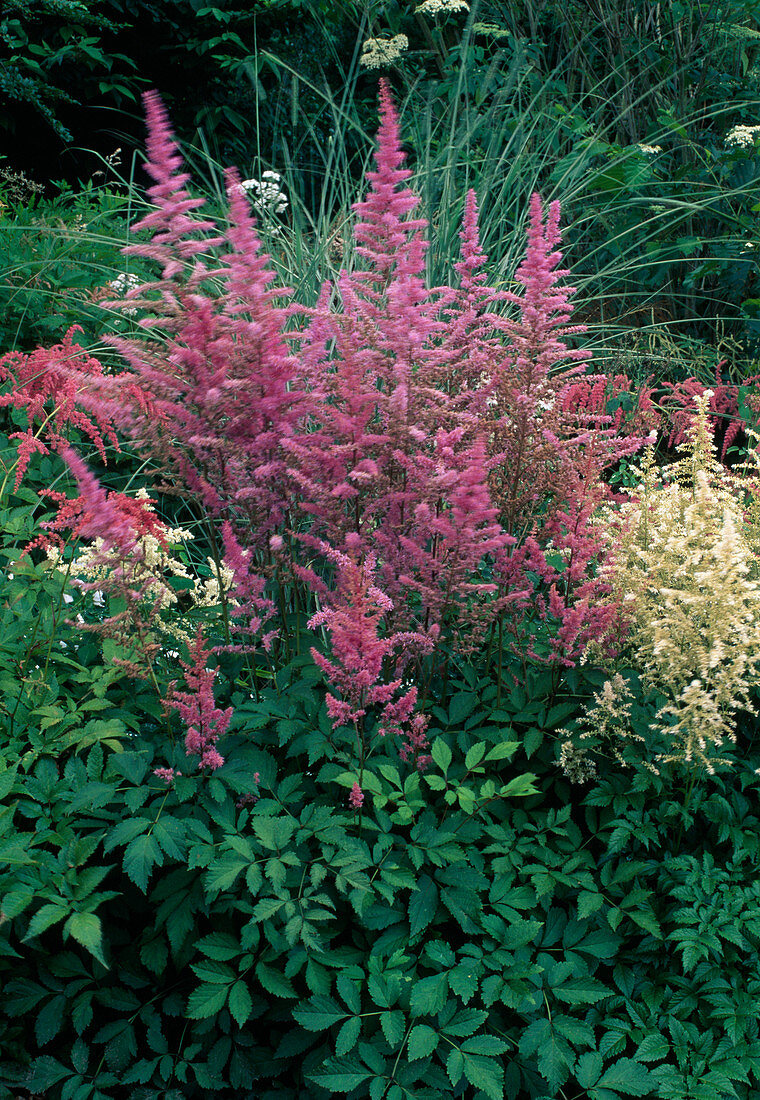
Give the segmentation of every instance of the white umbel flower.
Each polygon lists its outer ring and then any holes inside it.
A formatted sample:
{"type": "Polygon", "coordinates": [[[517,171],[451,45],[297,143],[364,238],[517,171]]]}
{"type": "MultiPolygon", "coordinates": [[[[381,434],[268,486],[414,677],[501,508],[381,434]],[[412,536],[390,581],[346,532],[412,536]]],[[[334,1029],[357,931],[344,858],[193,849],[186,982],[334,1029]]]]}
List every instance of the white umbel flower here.
{"type": "Polygon", "coordinates": [[[400,58],[408,48],[409,42],[406,35],[400,34],[391,39],[371,38],[364,42],[362,54],[360,58],[360,64],[368,68],[380,68],[386,65],[392,64],[400,58]]]}

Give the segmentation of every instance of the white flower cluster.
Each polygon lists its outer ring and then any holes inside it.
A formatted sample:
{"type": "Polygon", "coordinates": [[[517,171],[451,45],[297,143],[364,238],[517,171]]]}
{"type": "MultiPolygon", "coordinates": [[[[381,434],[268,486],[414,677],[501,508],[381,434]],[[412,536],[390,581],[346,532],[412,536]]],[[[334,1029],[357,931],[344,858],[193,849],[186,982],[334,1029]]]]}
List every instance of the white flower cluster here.
{"type": "MultiPolygon", "coordinates": [[[[138,552],[131,562],[130,584],[136,589],[145,588],[145,601],[154,609],[162,611],[175,609],[178,602],[177,591],[171,583],[172,577],[193,581],[193,587],[184,590],[195,608],[217,607],[234,584],[234,571],[223,562],[218,569],[213,559],[208,557],[209,575],[205,578],[192,575],[173,552],[194,537],[192,533],[182,528],[163,527],[161,542],[151,533],[140,535],[138,552]]],[[[107,580],[115,567],[116,559],[111,563],[102,539],[97,538],[92,545],[84,548],[70,561],[65,561],[59,548],[52,546],[47,549],[47,558],[53,568],[69,576],[71,585],[81,589],[86,585],[107,580]]],[[[165,634],[190,646],[191,636],[181,627],[179,618],[167,619],[158,618],[155,625],[165,634]]],[[[104,590],[92,589],[92,602],[96,608],[106,607],[104,590]]],[[[70,593],[63,593],[63,602],[69,604],[75,599],[70,593]]],[[[145,499],[148,493],[142,488],[136,495],[136,499],[145,499]]]]}
{"type": "Polygon", "coordinates": [[[470,5],[464,0],[424,0],[415,8],[415,12],[427,15],[435,15],[461,11],[470,11],[470,5]]]}
{"type": "MultiPolygon", "coordinates": [[[[122,272],[112,281],[107,286],[119,296],[123,296],[140,285],[140,279],[136,274],[122,272]]],[[[122,312],[127,315],[133,316],[137,314],[137,309],[130,307],[123,307],[122,312]]]]}
{"type": "Polygon", "coordinates": [[[662,152],[662,147],[658,145],[654,146],[646,144],[638,143],[638,149],[642,152],[649,155],[655,155],[662,152]]]}
{"type": "Polygon", "coordinates": [[[108,284],[110,288],[114,290],[118,294],[125,294],[129,291],[136,288],[140,283],[140,279],[135,273],[122,273],[119,274],[116,278],[108,284]]]}
{"type": "Polygon", "coordinates": [[[752,126],[736,125],[726,136],[725,141],[727,145],[735,145],[744,148],[753,146],[757,134],[760,133],[760,125],[756,126],[752,126]]]}
{"type": "Polygon", "coordinates": [[[282,186],[282,178],[279,173],[270,170],[263,172],[261,180],[255,179],[241,181],[240,188],[252,200],[253,204],[261,213],[270,214],[283,214],[287,208],[288,202],[282,186]]]}
{"type": "Polygon", "coordinates": [[[370,38],[364,42],[362,54],[360,58],[360,64],[368,68],[379,68],[393,63],[399,59],[408,48],[409,42],[406,35],[400,34],[390,39],[370,38]]]}

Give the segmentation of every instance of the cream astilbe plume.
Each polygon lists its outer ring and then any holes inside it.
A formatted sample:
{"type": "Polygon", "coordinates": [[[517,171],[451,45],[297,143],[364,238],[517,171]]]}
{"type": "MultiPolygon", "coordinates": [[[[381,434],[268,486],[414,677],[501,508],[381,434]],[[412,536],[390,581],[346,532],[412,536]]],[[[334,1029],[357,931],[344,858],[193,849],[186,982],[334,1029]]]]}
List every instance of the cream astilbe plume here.
{"type": "Polygon", "coordinates": [[[670,744],[656,756],[659,761],[693,764],[713,773],[721,748],[735,740],[734,719],[737,709],[753,710],[749,690],[760,682],[760,584],[750,577],[755,555],[745,533],[741,501],[717,463],[707,425],[707,398],[701,397],[685,456],[664,470],[655,471],[651,452],[643,466],[643,480],[631,502],[604,516],[612,552],[604,575],[630,613],[631,625],[626,661],[640,671],[644,688],[667,699],[657,712],[657,727],[670,744]]]}

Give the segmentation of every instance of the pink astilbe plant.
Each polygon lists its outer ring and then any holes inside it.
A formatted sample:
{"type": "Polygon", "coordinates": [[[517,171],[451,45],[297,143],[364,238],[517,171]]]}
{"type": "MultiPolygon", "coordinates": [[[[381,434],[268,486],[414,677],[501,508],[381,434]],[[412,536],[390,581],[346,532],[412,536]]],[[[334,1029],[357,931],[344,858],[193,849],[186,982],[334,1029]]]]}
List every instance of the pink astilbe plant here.
{"type": "Polygon", "coordinates": [[[392,601],[376,582],[377,563],[374,554],[363,554],[359,538],[349,536],[347,554],[325,545],[321,548],[324,556],[336,566],[337,576],[334,590],[330,591],[316,575],[311,578],[326,605],[309,620],[309,629],[324,627],[329,637],[332,660],[313,647],[313,659],[337,694],[327,696],[327,709],[335,730],[338,726],[353,727],[356,737],[360,768],[364,766],[371,747],[366,720],[374,710],[377,718],[376,730],[379,735],[405,734],[405,726],[412,717],[418,695],[416,685],[403,689],[403,671],[412,647],[421,653],[430,652],[433,642],[429,635],[396,633],[382,636],[381,624],[393,607],[392,601]],[[388,680],[387,669],[395,664],[396,676],[388,680]]]}
{"type": "Polygon", "coordinates": [[[20,440],[14,489],[20,486],[32,454],[48,454],[51,448],[59,451],[68,445],[67,430],[76,428],[92,441],[104,462],[106,441],[118,450],[119,446],[110,412],[101,406],[95,407],[90,416],[81,409],[81,392],[86,380],[103,377],[103,368],[99,361],[72,342],[74,333],[83,329],[75,325],[67,331],[61,343],[49,348],[39,348],[28,354],[13,351],[0,358],[0,385],[10,383],[9,391],[0,394],[0,407],[9,406],[24,410],[27,418],[27,431],[12,433],[8,438],[20,440]]]}
{"type": "Polygon", "coordinates": [[[487,488],[488,470],[478,444],[479,414],[440,385],[445,374],[455,375],[461,357],[458,344],[448,346],[448,326],[440,308],[452,295],[444,288],[429,290],[424,277],[426,221],[409,217],[419,201],[405,185],[411,173],[404,169],[397,116],[386,81],[380,87],[381,118],[375,171],[368,173],[370,188],[366,200],[355,204],[357,252],[361,260],[354,271],[342,273],[334,294],[326,289],[304,335],[315,402],[313,416],[318,430],[290,442],[293,475],[312,526],[304,541],[314,549],[324,542],[341,549],[350,537],[355,545],[376,555],[383,589],[392,600],[388,628],[395,631],[439,630],[447,617],[458,626],[469,622],[474,595],[471,572],[505,537],[494,525],[495,516],[487,488]],[[468,517],[463,524],[461,502],[454,502],[466,470],[468,517]]]}
{"type": "Polygon", "coordinates": [[[270,287],[273,279],[236,173],[230,169],[227,178],[230,225],[222,234],[212,221],[190,218],[204,202],[188,194],[186,173],[164,109],[155,92],[145,94],[149,157],[146,169],[155,182],[147,191],[156,206],[132,228],[152,235],[150,241],[130,245],[124,250],[160,265],[161,277],[129,292],[129,309],[138,309],[145,338],[112,338],[130,369],[91,388],[81,398],[89,407],[113,410],[119,425],[166,474],[165,491],[187,491],[202,502],[209,514],[230,520],[256,550],[266,546],[268,535],[282,525],[290,502],[282,443],[296,430],[302,396],[294,386],[295,362],[286,345],[288,310],[274,303],[290,290],[270,287]]]}
{"type": "Polygon", "coordinates": [[[222,648],[230,652],[244,653],[256,651],[259,643],[268,654],[279,631],[277,627],[262,634],[262,627],[276,615],[275,603],[265,594],[266,579],[252,569],[252,554],[250,550],[243,550],[236,538],[230,524],[226,522],[221,526],[225,552],[224,563],[232,574],[232,582],[228,595],[228,607],[231,620],[230,631],[239,641],[222,648]]]}
{"type": "Polygon", "coordinates": [[[218,708],[215,703],[213,688],[216,672],[208,667],[210,652],[205,646],[203,630],[199,625],[194,642],[190,648],[190,664],[181,660],[187,691],[178,690],[175,681],[170,684],[164,705],[178,712],[186,727],[185,748],[188,756],[199,756],[198,766],[215,770],[223,765],[224,761],[216,746],[217,742],[228,730],[233,711],[231,707],[224,709],[218,708]]]}

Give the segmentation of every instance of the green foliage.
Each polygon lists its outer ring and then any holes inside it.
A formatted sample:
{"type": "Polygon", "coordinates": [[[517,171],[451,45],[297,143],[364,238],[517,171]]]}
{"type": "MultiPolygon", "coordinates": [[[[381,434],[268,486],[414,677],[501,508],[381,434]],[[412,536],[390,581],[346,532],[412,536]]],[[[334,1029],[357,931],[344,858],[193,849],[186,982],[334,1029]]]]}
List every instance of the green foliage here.
{"type": "Polygon", "coordinates": [[[130,201],[117,186],[88,185],[74,193],[62,182],[56,196],[0,206],[0,247],[3,257],[0,273],[0,347],[3,353],[12,350],[30,351],[38,346],[57,342],[72,325],[79,324],[88,331],[88,339],[106,330],[124,330],[129,321],[103,308],[102,299],[120,296],[110,284],[125,267],[120,251],[129,239],[130,201]]]}
{"type": "Polygon", "coordinates": [[[107,50],[102,37],[108,32],[117,30],[116,26],[105,14],[103,0],[85,3],[80,0],[5,0],[0,21],[0,99],[6,106],[0,113],[0,131],[15,133],[18,129],[18,105],[30,108],[62,142],[71,142],[72,133],[60,118],[61,106],[79,106],[87,93],[89,74],[101,76],[97,90],[115,95],[117,103],[125,98],[134,99],[132,72],[134,65],[127,56],[107,50]],[[72,81],[66,79],[66,73],[76,73],[76,95],[71,94],[72,81]],[[108,79],[113,69],[121,70],[122,75],[115,81],[108,79]]]}
{"type": "Polygon", "coordinates": [[[432,766],[423,776],[400,764],[392,746],[371,758],[361,815],[351,811],[345,796],[355,777],[342,763],[318,680],[301,657],[251,698],[229,681],[235,720],[224,745],[226,762],[211,778],[190,771],[180,746],[171,747],[149,687],[129,685],[100,663],[97,644],[54,616],[62,594],[50,571],[16,558],[32,526],[34,500],[23,492],[7,499],[2,590],[4,698],[0,760],[0,969],[6,1001],[0,1096],[11,1098],[23,1087],[58,1097],[118,1097],[127,1086],[135,1097],[296,1096],[532,1098],[583,1094],[595,1100],[658,1096],[682,1099],[753,1096],[759,1076],[760,894],[753,871],[758,848],[756,752],[684,798],[679,778],[617,768],[579,795],[558,776],[555,758],[564,730],[601,679],[592,669],[569,671],[559,686],[550,670],[531,670],[523,688],[501,689],[478,661],[433,688],[432,766]],[[167,761],[182,772],[169,787],[152,772],[167,761]],[[38,611],[37,635],[20,630],[32,618],[31,599],[38,611]]]}

